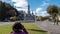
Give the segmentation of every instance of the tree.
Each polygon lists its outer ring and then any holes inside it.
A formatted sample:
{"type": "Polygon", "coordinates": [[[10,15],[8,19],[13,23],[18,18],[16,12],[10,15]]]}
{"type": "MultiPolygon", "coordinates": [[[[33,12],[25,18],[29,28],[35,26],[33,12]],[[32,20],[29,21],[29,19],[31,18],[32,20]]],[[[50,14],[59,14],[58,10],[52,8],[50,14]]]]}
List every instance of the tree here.
{"type": "Polygon", "coordinates": [[[6,9],[4,3],[5,2],[0,1],[0,20],[4,20],[6,14],[5,10],[6,12],[6,9]]]}
{"type": "Polygon", "coordinates": [[[50,14],[52,18],[55,18],[57,16],[58,12],[58,7],[55,5],[50,5],[49,7],[48,5],[47,12],[48,13],[50,14]]]}
{"type": "Polygon", "coordinates": [[[58,13],[60,14],[60,6],[58,9],[58,13]]]}
{"type": "Polygon", "coordinates": [[[17,15],[18,11],[12,6],[10,4],[0,1],[0,19],[1,21],[4,20],[6,18],[17,15]],[[7,13],[11,10],[14,11],[12,14],[10,13],[10,14],[7,13]],[[14,15],[14,14],[16,14],[14,15]],[[11,14],[11,15],[10,15],[11,14]]]}
{"type": "Polygon", "coordinates": [[[24,11],[22,10],[20,10],[19,13],[20,20],[24,20],[24,11]]]}

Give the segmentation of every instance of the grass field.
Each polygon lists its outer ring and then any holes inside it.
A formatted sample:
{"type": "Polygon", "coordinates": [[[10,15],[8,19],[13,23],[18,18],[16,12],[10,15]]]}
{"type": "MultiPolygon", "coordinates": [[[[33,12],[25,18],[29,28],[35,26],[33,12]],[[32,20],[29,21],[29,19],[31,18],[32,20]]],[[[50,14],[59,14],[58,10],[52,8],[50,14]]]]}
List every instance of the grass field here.
{"type": "MultiPolygon", "coordinates": [[[[46,34],[48,33],[35,25],[36,24],[30,23],[23,23],[23,24],[29,33],[30,34],[46,34]]],[[[10,34],[10,33],[12,30],[12,24],[6,24],[8,25],[4,25],[0,26],[0,34],[10,34]]]]}

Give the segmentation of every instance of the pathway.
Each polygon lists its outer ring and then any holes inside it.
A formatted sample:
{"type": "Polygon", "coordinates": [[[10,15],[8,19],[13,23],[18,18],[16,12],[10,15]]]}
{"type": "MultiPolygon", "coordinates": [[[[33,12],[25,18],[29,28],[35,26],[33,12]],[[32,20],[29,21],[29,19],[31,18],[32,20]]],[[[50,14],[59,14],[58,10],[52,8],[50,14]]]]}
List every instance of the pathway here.
{"type": "Polygon", "coordinates": [[[15,22],[0,22],[0,27],[2,25],[9,24],[13,24],[15,22]]]}
{"type": "Polygon", "coordinates": [[[57,25],[51,24],[51,22],[47,20],[43,21],[36,21],[35,24],[36,24],[40,27],[49,32],[47,33],[49,34],[60,34],[60,25],[57,25]]]}

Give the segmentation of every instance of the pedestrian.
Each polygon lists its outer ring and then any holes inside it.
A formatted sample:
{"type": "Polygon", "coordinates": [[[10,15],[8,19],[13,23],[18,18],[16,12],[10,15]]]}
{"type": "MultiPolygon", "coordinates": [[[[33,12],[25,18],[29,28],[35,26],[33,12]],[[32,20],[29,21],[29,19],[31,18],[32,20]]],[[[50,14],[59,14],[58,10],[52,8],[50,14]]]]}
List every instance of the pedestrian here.
{"type": "Polygon", "coordinates": [[[55,17],[54,22],[54,26],[55,24],[58,25],[58,17],[55,17]]]}
{"type": "Polygon", "coordinates": [[[56,23],[56,19],[54,19],[54,26],[56,23]]]}
{"type": "Polygon", "coordinates": [[[58,25],[58,17],[56,17],[56,25],[58,25]]]}
{"type": "Polygon", "coordinates": [[[14,26],[13,24],[12,30],[14,30],[9,34],[28,34],[28,33],[24,26],[19,22],[15,22],[14,26]]]}

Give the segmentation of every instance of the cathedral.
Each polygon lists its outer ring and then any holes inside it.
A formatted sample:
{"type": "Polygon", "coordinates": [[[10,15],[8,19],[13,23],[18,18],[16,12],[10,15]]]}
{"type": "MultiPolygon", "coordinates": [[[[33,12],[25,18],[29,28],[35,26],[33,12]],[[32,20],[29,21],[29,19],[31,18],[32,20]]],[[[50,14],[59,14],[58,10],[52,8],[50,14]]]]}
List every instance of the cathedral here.
{"type": "Polygon", "coordinates": [[[28,3],[28,15],[27,13],[24,17],[25,22],[26,21],[30,20],[31,21],[35,21],[35,16],[33,12],[31,14],[30,11],[30,5],[28,3]]]}

